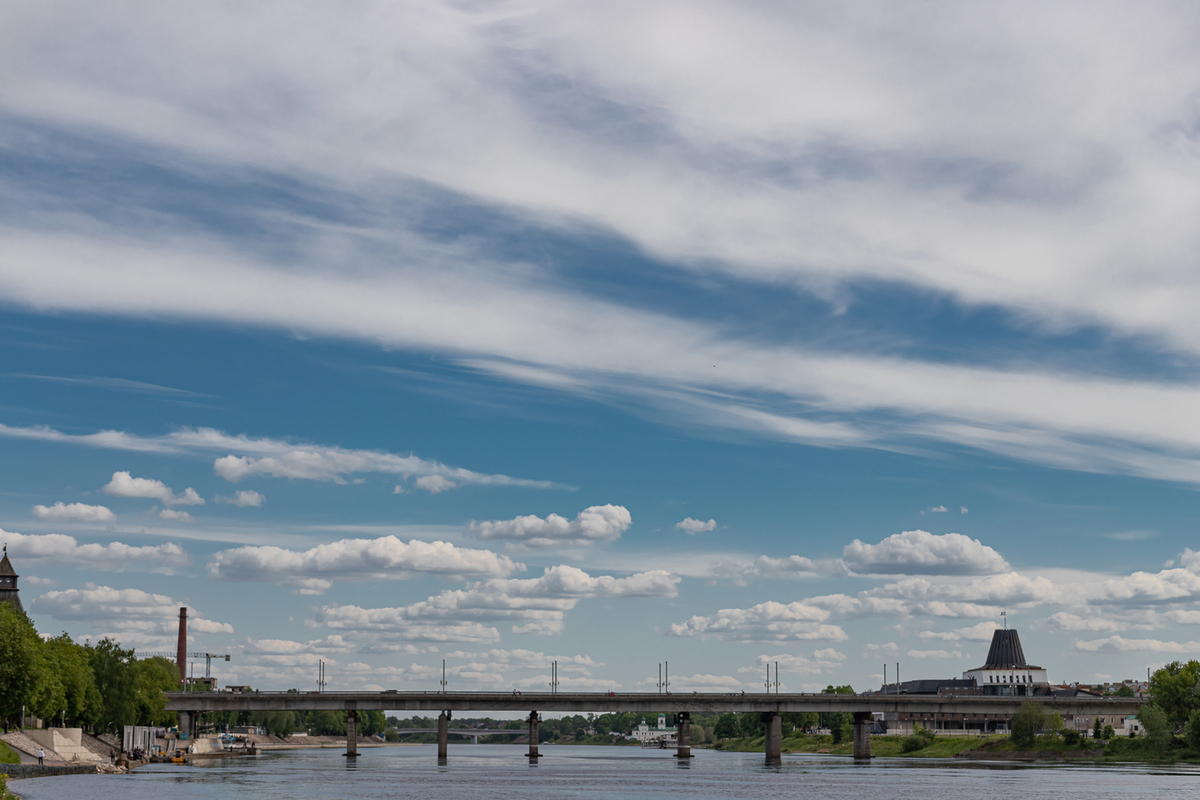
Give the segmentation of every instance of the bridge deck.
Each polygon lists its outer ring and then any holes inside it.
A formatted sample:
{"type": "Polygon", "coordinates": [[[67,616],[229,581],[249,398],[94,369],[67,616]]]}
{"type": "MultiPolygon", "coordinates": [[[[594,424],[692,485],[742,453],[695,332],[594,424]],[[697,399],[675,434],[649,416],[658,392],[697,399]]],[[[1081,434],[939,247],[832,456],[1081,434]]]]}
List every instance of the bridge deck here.
{"type": "MultiPolygon", "coordinates": [[[[176,692],[167,694],[167,711],[347,710],[486,712],[502,711],[582,713],[633,712],[637,713],[666,712],[719,713],[730,712],[878,712],[1011,715],[1029,698],[971,695],[701,694],[616,693],[612,694],[589,693],[389,692],[258,692],[238,693],[216,692],[176,692]]],[[[1049,710],[1081,715],[1112,716],[1135,714],[1145,701],[1134,698],[1032,698],[1049,710]]]]}

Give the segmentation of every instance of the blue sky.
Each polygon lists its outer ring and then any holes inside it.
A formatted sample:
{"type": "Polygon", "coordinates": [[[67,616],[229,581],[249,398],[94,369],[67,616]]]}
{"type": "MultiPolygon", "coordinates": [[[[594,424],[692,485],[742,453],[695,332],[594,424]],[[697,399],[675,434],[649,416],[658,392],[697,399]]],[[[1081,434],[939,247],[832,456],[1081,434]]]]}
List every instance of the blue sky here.
{"type": "Polygon", "coordinates": [[[221,680],[270,688],[309,687],[323,658],[334,687],[434,688],[445,657],[457,688],[539,689],[557,658],[564,687],[645,689],[669,659],[675,689],[756,690],[764,662],[778,662],[787,689],[877,685],[885,661],[909,676],[952,676],[979,663],[1003,609],[1055,681],[1137,677],[1149,666],[1200,654],[1200,556],[1194,550],[1200,468],[1197,195],[1197,12],[1186,5],[1104,6],[1081,21],[1072,5],[844,9],[835,4],[529,4],[271,5],[190,9],[50,3],[9,11],[0,36],[0,440],[0,523],[38,628],[169,649],[178,605],[191,607],[195,648],[234,654],[221,680]]]}

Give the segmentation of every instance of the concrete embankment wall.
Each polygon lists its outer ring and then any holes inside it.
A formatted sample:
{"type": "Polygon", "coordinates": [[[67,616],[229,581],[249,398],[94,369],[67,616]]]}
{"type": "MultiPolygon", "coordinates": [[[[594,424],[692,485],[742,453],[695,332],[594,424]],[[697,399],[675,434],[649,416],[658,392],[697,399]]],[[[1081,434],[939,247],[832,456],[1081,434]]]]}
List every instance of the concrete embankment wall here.
{"type": "Polygon", "coordinates": [[[49,765],[25,764],[0,764],[0,773],[6,774],[9,779],[20,779],[36,777],[76,774],[96,774],[96,768],[95,764],[49,765]]]}

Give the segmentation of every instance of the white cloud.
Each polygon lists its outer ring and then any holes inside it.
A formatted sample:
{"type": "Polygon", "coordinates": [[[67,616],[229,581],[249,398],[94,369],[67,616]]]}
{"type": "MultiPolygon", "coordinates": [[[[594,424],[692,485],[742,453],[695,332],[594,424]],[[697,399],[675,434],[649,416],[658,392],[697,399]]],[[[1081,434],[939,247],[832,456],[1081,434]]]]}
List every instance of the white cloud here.
{"type": "Polygon", "coordinates": [[[418,573],[460,577],[505,576],[524,569],[524,565],[491,551],[459,547],[444,541],[427,542],[414,539],[406,543],[393,535],[373,539],[346,539],[300,551],[268,546],[250,546],[216,552],[209,564],[210,578],[241,581],[265,581],[293,587],[303,594],[321,593],[329,588],[332,580],[382,580],[407,579],[418,573]]]}
{"type": "Polygon", "coordinates": [[[710,616],[694,616],[686,622],[670,625],[673,636],[710,636],[727,641],[775,641],[820,640],[843,641],[848,638],[844,631],[836,625],[824,624],[830,617],[830,611],[805,602],[781,603],[771,601],[743,609],[734,608],[722,609],[710,616]]]}
{"type": "MultiPolygon", "coordinates": [[[[745,682],[733,676],[697,673],[692,675],[670,676],[670,691],[675,694],[689,692],[715,692],[741,690],[748,686],[745,682]]],[[[648,678],[638,682],[638,686],[647,688],[656,686],[658,678],[648,678]]]]}
{"type": "Polygon", "coordinates": [[[844,547],[843,560],[850,569],[860,574],[957,575],[984,575],[1006,572],[1011,569],[999,553],[979,541],[957,533],[936,535],[918,529],[889,536],[877,545],[865,544],[857,539],[844,547]]]}
{"type": "Polygon", "coordinates": [[[105,506],[76,503],[65,504],[60,501],[49,507],[42,505],[33,505],[33,513],[40,519],[58,522],[78,521],[83,522],[111,522],[116,520],[115,514],[105,506]]]}
{"type": "Polygon", "coordinates": [[[458,484],[440,475],[428,475],[416,479],[415,483],[417,487],[434,494],[456,488],[458,484]]]}
{"type": "Polygon", "coordinates": [[[533,515],[521,516],[511,520],[478,522],[472,521],[468,529],[482,540],[502,539],[514,541],[527,548],[590,545],[594,543],[615,541],[632,523],[631,514],[625,507],[610,505],[592,506],[577,514],[573,521],[556,514],[551,514],[544,519],[533,515]]]}
{"type": "Polygon", "coordinates": [[[482,652],[453,651],[445,654],[446,659],[468,662],[452,667],[457,673],[466,672],[484,673],[488,671],[502,672],[516,670],[546,669],[549,663],[557,661],[559,673],[576,673],[589,676],[591,669],[600,667],[604,664],[596,661],[589,656],[548,655],[543,652],[524,649],[493,649],[482,652]]]}
{"type": "MultiPolygon", "coordinates": [[[[116,589],[89,583],[82,588],[47,592],[33,601],[34,610],[64,621],[79,621],[98,626],[102,632],[116,632],[116,637],[126,646],[158,641],[166,643],[177,633],[180,603],[168,596],[150,593],[137,589],[116,589]]],[[[235,631],[231,625],[206,619],[190,607],[188,624],[190,633],[231,634],[235,631]]]]}
{"type": "Polygon", "coordinates": [[[943,505],[939,505],[932,508],[930,510],[931,513],[947,513],[948,511],[947,507],[943,505]]]}
{"type": "Polygon", "coordinates": [[[684,531],[689,534],[693,534],[715,530],[716,522],[713,518],[706,522],[688,517],[676,524],[675,527],[684,531]]]}
{"type": "Polygon", "coordinates": [[[226,504],[234,505],[238,507],[261,507],[265,501],[265,496],[253,490],[238,490],[233,497],[216,496],[216,502],[226,504]]]}
{"type": "Polygon", "coordinates": [[[194,516],[188,512],[171,509],[163,509],[159,511],[158,516],[162,519],[169,521],[174,521],[192,523],[196,522],[194,516]]]}
{"type": "Polygon", "coordinates": [[[177,505],[201,505],[205,502],[192,487],[186,488],[181,495],[177,495],[161,481],[153,479],[135,478],[127,471],[114,472],[110,482],[102,489],[108,494],[119,497],[156,499],[168,506],[177,505]]]}
{"type": "Polygon", "coordinates": [[[79,543],[74,537],[61,534],[24,534],[0,531],[13,557],[25,560],[42,560],[56,564],[118,571],[137,566],[167,571],[186,565],[189,561],[187,554],[179,545],[172,543],[150,546],[130,546],[120,542],[98,543],[79,543]]]}
{"type": "Polygon", "coordinates": [[[960,508],[960,514],[968,514],[969,512],[968,508],[964,506],[960,508]]]}
{"type": "Polygon", "coordinates": [[[1111,631],[1124,630],[1132,626],[1111,619],[1100,617],[1091,617],[1085,618],[1069,612],[1056,612],[1048,618],[1047,625],[1051,630],[1062,631],[1111,631]]]}
{"type": "Polygon", "coordinates": [[[315,615],[315,623],[339,629],[364,630],[396,633],[413,640],[436,641],[436,637],[423,631],[429,629],[440,630],[449,624],[447,641],[496,641],[498,637],[497,629],[483,626],[481,622],[506,620],[514,623],[512,630],[517,633],[556,634],[563,630],[564,613],[574,608],[580,600],[592,598],[663,598],[676,596],[679,577],[663,571],[640,573],[621,578],[610,576],[592,576],[575,567],[560,565],[545,569],[542,577],[527,579],[495,579],[479,582],[460,590],[450,590],[405,607],[365,609],[355,606],[331,606],[323,608],[315,615]]]}
{"type": "Polygon", "coordinates": [[[1200,653],[1200,642],[1191,642],[1183,643],[1150,639],[1126,639],[1118,635],[1101,639],[1088,641],[1082,640],[1076,640],[1075,645],[1077,650],[1088,652],[1111,652],[1115,653],[1130,652],[1196,653],[1200,653]]]}
{"type": "Polygon", "coordinates": [[[986,621],[972,626],[964,627],[948,632],[922,631],[917,636],[922,639],[935,639],[945,641],[958,641],[962,640],[977,641],[992,641],[993,633],[998,627],[994,622],[986,621]]]}
{"type": "Polygon", "coordinates": [[[931,650],[908,650],[906,654],[909,658],[924,659],[948,659],[961,660],[965,657],[961,651],[931,650]]]}

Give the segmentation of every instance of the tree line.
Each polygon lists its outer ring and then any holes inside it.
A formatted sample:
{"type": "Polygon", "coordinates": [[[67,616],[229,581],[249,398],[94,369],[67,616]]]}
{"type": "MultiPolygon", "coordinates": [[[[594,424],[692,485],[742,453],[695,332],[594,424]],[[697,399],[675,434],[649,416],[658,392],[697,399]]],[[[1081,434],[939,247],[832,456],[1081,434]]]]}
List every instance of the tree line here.
{"type": "Polygon", "coordinates": [[[95,645],[75,643],[66,632],[54,638],[42,639],[27,616],[8,603],[0,603],[0,726],[6,731],[20,726],[22,713],[38,717],[50,723],[85,728],[95,733],[119,731],[126,724],[153,725],[175,725],[175,714],[166,711],[163,692],[179,690],[177,665],[165,658],[137,659],[132,649],[122,649],[118,643],[106,638],[95,645]]]}

